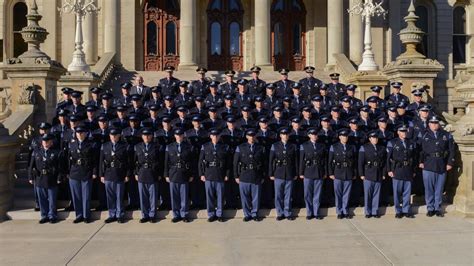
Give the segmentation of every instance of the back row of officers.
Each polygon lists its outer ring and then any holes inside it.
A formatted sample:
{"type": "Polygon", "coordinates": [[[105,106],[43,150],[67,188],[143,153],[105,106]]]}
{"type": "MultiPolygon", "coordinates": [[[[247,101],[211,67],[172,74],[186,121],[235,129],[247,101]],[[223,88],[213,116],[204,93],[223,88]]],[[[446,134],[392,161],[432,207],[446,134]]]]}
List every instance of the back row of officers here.
{"type": "Polygon", "coordinates": [[[413,102],[400,92],[403,83],[391,82],[392,93],[383,99],[379,97],[382,86],[372,86],[373,95],[364,102],[354,96],[357,86],[338,83],[339,73],[330,74],[331,84],[325,84],[313,76],[314,67],[304,68],[308,76],[296,83],[288,79],[288,70],[282,68],[280,81],[268,84],[258,78],[260,67],[252,68],[253,78],[249,81],[243,79],[233,83],[234,71],[226,72],[226,82],[219,84],[205,78],[206,69],[197,68],[199,79],[190,83],[173,78],[173,67],[168,67],[166,77],[161,79],[158,86],[150,88],[143,85],[143,78],[137,77],[135,86],[129,83],[121,84],[121,94],[115,96],[98,88],[91,88],[91,100],[83,105],[81,92],[66,88],[62,89],[64,100],[57,105],[57,115],[51,124],[44,122],[39,125],[39,135],[32,140],[29,174],[41,215],[40,223],[57,222],[56,202],[58,195],[71,200],[76,216],[74,223],[91,222],[91,198],[97,198],[100,210],[108,209],[109,215],[105,222],[124,222],[124,211],[141,208],[141,222],[157,222],[156,209],[172,209],[173,222],[190,222],[189,208],[206,208],[210,221],[224,221],[223,209],[242,207],[245,221],[261,221],[258,212],[261,205],[267,208],[275,206],[278,220],[293,220],[292,206],[306,207],[306,219],[321,219],[320,206],[335,203],[338,219],[351,218],[348,206],[365,206],[365,217],[380,217],[378,209],[381,204],[387,205],[392,192],[397,218],[414,217],[410,210],[410,198],[413,182],[421,178],[429,216],[442,216],[442,196],[447,172],[453,167],[455,145],[451,134],[442,129],[439,120],[429,106],[422,101],[423,90],[413,90],[413,102]],[[122,206],[127,197],[128,207],[122,206]]]}

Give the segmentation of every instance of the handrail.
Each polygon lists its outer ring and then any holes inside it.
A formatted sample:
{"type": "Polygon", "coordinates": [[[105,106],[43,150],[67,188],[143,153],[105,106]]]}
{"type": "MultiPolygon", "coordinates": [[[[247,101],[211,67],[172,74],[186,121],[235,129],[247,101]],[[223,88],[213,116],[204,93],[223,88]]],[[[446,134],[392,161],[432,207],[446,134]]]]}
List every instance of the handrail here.
{"type": "Polygon", "coordinates": [[[92,72],[96,73],[99,77],[98,83],[98,87],[100,87],[104,85],[108,80],[110,78],[114,71],[116,66],[114,62],[115,60],[116,53],[112,52],[108,52],[110,53],[104,53],[97,63],[92,67],[92,72]]]}

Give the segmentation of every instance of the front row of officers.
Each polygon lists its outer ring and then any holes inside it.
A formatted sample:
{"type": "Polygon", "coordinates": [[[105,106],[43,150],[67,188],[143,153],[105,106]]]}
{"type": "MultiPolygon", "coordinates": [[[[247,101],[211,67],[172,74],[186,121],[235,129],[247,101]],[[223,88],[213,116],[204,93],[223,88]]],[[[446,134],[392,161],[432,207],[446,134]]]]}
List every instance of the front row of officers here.
{"type": "Polygon", "coordinates": [[[143,128],[140,135],[143,141],[132,147],[122,140],[120,129],[113,128],[109,132],[110,140],[99,147],[87,138],[87,129],[80,126],[75,128],[76,139],[70,141],[68,149],[63,153],[54,147],[55,135],[43,134],[40,146],[33,153],[29,168],[30,182],[34,184],[39,200],[41,216],[40,223],[57,223],[56,201],[59,183],[68,178],[73,203],[76,215],[75,223],[91,221],[90,203],[93,180],[98,179],[104,185],[109,216],[104,222],[124,222],[124,208],[123,203],[125,184],[133,179],[138,183],[139,198],[142,216],[140,222],[157,222],[157,207],[164,182],[159,182],[163,177],[169,185],[173,222],[189,222],[190,183],[196,178],[204,182],[208,217],[209,222],[224,220],[223,213],[226,190],[225,182],[234,177],[241,202],[245,221],[261,221],[258,215],[262,193],[262,184],[268,179],[274,181],[274,201],[277,213],[277,220],[294,220],[292,201],[296,179],[302,179],[304,186],[304,199],[307,219],[322,219],[320,210],[324,179],[332,179],[335,201],[338,219],[351,218],[348,207],[353,183],[359,176],[363,183],[365,210],[365,217],[380,217],[378,210],[383,179],[392,178],[394,204],[397,218],[413,218],[410,208],[411,187],[417,168],[422,168],[428,216],[443,216],[441,208],[443,190],[447,172],[454,165],[454,143],[451,135],[440,128],[438,119],[434,117],[429,120],[429,128],[419,136],[417,143],[407,137],[408,128],[402,124],[397,130],[398,138],[392,139],[385,147],[379,143],[379,136],[376,131],[368,132],[368,142],[359,148],[349,143],[349,130],[343,129],[338,132],[339,141],[329,147],[318,141],[318,131],[311,127],[307,132],[309,140],[299,146],[291,142],[288,128],[279,129],[280,140],[272,144],[269,152],[257,139],[255,129],[248,129],[245,133],[246,141],[233,149],[221,140],[221,130],[210,129],[210,141],[201,146],[197,165],[193,164],[196,155],[191,144],[186,140],[182,129],[173,130],[175,141],[164,146],[153,140],[153,129],[143,128]]]}

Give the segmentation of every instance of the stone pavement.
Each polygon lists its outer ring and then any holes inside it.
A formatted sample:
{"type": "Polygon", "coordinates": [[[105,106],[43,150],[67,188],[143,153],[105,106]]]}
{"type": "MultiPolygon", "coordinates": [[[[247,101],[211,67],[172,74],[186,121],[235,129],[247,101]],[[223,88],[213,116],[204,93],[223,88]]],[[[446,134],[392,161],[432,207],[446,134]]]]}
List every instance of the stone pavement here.
{"type": "Polygon", "coordinates": [[[155,224],[139,224],[137,220],[132,220],[125,224],[105,224],[99,220],[89,224],[74,225],[71,221],[63,221],[55,225],[39,225],[36,221],[26,220],[7,221],[0,224],[0,265],[258,265],[303,265],[328,264],[373,265],[474,265],[474,218],[465,218],[453,211],[444,218],[429,218],[421,214],[415,219],[395,219],[391,214],[378,219],[368,219],[358,216],[351,220],[338,220],[334,217],[328,217],[321,221],[307,221],[302,217],[293,222],[287,221],[277,222],[273,219],[269,218],[259,223],[254,222],[244,223],[239,219],[233,219],[226,222],[209,224],[205,219],[198,219],[189,224],[172,224],[168,219],[155,224]]]}

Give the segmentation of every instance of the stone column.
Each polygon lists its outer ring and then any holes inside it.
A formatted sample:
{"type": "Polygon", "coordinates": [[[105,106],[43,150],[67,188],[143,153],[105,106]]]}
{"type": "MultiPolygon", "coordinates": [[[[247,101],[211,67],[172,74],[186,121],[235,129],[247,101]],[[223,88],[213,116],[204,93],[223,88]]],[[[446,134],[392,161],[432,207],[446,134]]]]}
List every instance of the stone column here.
{"type": "Polygon", "coordinates": [[[197,21],[196,18],[196,0],[181,0],[180,7],[180,29],[179,38],[180,36],[179,47],[180,59],[179,70],[195,70],[197,65],[196,60],[196,36],[195,34],[197,21]]]}
{"type": "MultiPolygon", "coordinates": [[[[362,62],[363,44],[363,28],[362,17],[359,15],[354,14],[354,15],[349,16],[349,37],[350,41],[349,54],[351,60],[358,65],[362,62]]],[[[350,7],[351,7],[359,3],[359,0],[350,0],[350,7]]]]}
{"type": "Polygon", "coordinates": [[[14,175],[15,155],[19,146],[18,138],[13,136],[9,136],[8,131],[0,122],[0,221],[5,220],[7,212],[12,206],[13,201],[14,175]]]}
{"type": "Polygon", "coordinates": [[[95,43],[95,38],[96,18],[96,14],[90,13],[84,17],[83,25],[84,33],[84,50],[86,57],[86,62],[89,64],[95,64],[97,61],[97,55],[94,43],[95,43]]]}
{"type": "Polygon", "coordinates": [[[343,41],[343,16],[344,12],[343,7],[343,0],[328,0],[327,10],[328,14],[327,26],[328,34],[328,58],[327,58],[329,66],[334,66],[336,63],[333,53],[334,54],[344,53],[343,48],[344,48],[343,41]]]}
{"type": "MultiPolygon", "coordinates": [[[[114,53],[118,53],[118,33],[119,35],[118,26],[118,14],[119,10],[118,5],[118,0],[106,0],[108,1],[103,1],[104,19],[104,53],[112,52],[114,53]]],[[[134,40],[129,40],[132,41],[134,40]]]]}
{"type": "Polygon", "coordinates": [[[255,2],[255,59],[255,65],[264,68],[268,68],[274,70],[271,62],[271,45],[270,41],[271,37],[270,35],[271,29],[270,13],[271,5],[272,0],[260,0],[255,2]]]}

